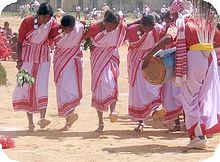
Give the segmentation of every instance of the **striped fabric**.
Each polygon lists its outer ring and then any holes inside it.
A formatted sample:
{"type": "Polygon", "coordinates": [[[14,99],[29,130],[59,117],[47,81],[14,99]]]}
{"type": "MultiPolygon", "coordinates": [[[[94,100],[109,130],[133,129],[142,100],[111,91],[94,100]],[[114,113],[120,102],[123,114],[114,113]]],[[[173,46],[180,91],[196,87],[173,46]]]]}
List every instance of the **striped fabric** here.
{"type": "Polygon", "coordinates": [[[59,77],[62,72],[65,68],[65,66],[69,63],[67,62],[71,61],[71,58],[75,57],[79,56],[77,57],[82,57],[82,52],[80,51],[80,47],[77,47],[73,48],[66,48],[68,49],[56,48],[56,49],[54,57],[54,80],[56,84],[57,82],[59,77]]]}
{"type": "Polygon", "coordinates": [[[48,62],[49,60],[49,52],[50,52],[49,48],[47,44],[36,44],[32,43],[29,41],[25,40],[23,43],[22,52],[22,60],[25,62],[39,63],[48,62]]]}
{"type": "Polygon", "coordinates": [[[123,42],[126,33],[126,29],[124,24],[119,24],[118,28],[110,32],[105,31],[105,30],[100,32],[92,39],[92,43],[94,47],[92,51],[91,52],[91,83],[92,97],[92,101],[91,106],[96,108],[96,110],[101,112],[109,110],[108,109],[109,105],[110,105],[118,100],[118,87],[119,65],[119,61],[120,63],[118,49],[119,47],[123,42]]]}
{"type": "MultiPolygon", "coordinates": [[[[182,80],[182,79],[186,79],[187,69],[187,57],[186,53],[187,53],[185,35],[185,22],[184,17],[180,14],[177,20],[176,19],[177,31],[178,29],[177,33],[176,50],[176,65],[175,69],[176,79],[177,84],[181,84],[182,80]]],[[[170,8],[170,13],[172,14],[176,13],[180,13],[184,10],[183,1],[185,0],[174,0],[170,8]]]]}
{"type": "Polygon", "coordinates": [[[39,63],[49,62],[49,54],[50,52],[48,42],[47,43],[48,36],[51,30],[54,19],[51,19],[50,21],[45,24],[40,25],[38,29],[28,32],[26,38],[23,43],[22,46],[22,58],[24,62],[39,63]]]}
{"type": "Polygon", "coordinates": [[[218,66],[220,66],[220,48],[217,48],[215,49],[216,53],[218,66]]]}
{"type": "Polygon", "coordinates": [[[176,53],[176,65],[175,69],[176,77],[182,78],[182,77],[186,76],[187,72],[187,52],[185,36],[185,22],[184,17],[179,17],[177,20],[178,35],[177,36],[176,53]]]}
{"type": "Polygon", "coordinates": [[[94,92],[96,88],[100,79],[100,77],[104,69],[109,62],[113,61],[117,64],[119,65],[119,58],[118,58],[114,55],[116,50],[115,51],[115,47],[110,47],[108,48],[95,48],[93,52],[93,57],[92,55],[91,60],[92,64],[91,62],[92,79],[92,83],[93,83],[91,87],[94,92]]]}
{"type": "Polygon", "coordinates": [[[184,10],[183,3],[182,1],[184,0],[174,0],[170,8],[170,12],[171,14],[178,13],[182,12],[184,10]]]}

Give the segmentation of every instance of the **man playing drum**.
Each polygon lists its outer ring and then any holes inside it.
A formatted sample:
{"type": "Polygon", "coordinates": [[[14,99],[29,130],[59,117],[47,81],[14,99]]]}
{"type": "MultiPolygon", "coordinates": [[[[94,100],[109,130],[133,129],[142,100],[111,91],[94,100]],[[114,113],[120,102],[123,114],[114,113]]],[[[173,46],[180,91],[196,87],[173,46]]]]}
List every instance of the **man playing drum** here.
{"type": "MultiPolygon", "coordinates": [[[[210,15],[214,19],[213,13],[211,9],[212,7],[210,4],[199,0],[193,0],[194,7],[200,8],[194,11],[194,12],[209,13],[207,14],[200,14],[200,16],[210,16],[202,19],[197,18],[198,13],[195,14],[189,18],[178,19],[177,24],[178,29],[177,38],[177,45],[175,74],[176,76],[175,82],[181,87],[181,98],[186,118],[186,125],[190,139],[190,141],[186,148],[206,149],[206,135],[215,133],[220,131],[220,102],[217,100],[220,96],[220,87],[217,69],[217,60],[215,51],[213,49],[213,39],[216,35],[215,31],[216,25],[214,20],[204,23],[207,25],[205,30],[200,30],[203,26],[201,23],[211,19],[210,15]],[[207,34],[211,37],[204,39],[205,32],[210,32],[207,34]]],[[[166,34],[158,43],[155,47],[151,49],[144,62],[143,67],[144,68],[149,64],[149,57],[155,53],[173,40],[173,36],[166,34]]],[[[184,9],[183,0],[175,0],[172,4],[171,9],[171,13],[179,13],[184,9]]]]}

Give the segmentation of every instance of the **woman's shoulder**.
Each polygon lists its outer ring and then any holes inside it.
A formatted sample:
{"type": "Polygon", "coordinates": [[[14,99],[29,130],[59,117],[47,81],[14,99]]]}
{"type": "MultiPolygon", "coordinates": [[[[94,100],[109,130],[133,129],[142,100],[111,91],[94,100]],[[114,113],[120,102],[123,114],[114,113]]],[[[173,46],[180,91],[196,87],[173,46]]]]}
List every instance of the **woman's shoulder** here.
{"type": "Polygon", "coordinates": [[[101,22],[98,22],[91,24],[90,28],[94,30],[101,30],[103,25],[104,24],[100,21],[101,22]]]}
{"type": "Polygon", "coordinates": [[[27,16],[29,17],[25,17],[23,21],[24,22],[25,22],[29,23],[34,21],[34,17],[32,16],[27,16]]]}
{"type": "Polygon", "coordinates": [[[140,24],[133,24],[129,26],[126,28],[130,30],[134,30],[138,29],[139,25],[140,24]]]}
{"type": "Polygon", "coordinates": [[[103,26],[102,22],[96,22],[98,23],[91,24],[89,28],[89,31],[88,32],[91,37],[95,37],[97,34],[103,30],[103,26]]]}

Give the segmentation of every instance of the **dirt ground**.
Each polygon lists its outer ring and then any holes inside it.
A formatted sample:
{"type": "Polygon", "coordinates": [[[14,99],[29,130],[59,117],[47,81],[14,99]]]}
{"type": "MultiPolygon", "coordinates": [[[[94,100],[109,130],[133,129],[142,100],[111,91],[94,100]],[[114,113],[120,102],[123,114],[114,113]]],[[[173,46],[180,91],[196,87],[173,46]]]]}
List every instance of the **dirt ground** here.
{"type": "MultiPolygon", "coordinates": [[[[7,87],[0,87],[0,136],[11,136],[15,141],[15,149],[4,150],[10,158],[22,162],[73,162],[77,161],[84,162],[101,162],[105,161],[120,162],[130,161],[147,162],[175,162],[179,161],[186,162],[190,161],[195,162],[208,158],[213,155],[215,148],[220,142],[220,135],[216,135],[208,141],[208,150],[186,150],[185,146],[188,142],[188,138],[186,132],[171,133],[165,125],[159,122],[155,122],[149,119],[145,127],[144,132],[138,134],[133,131],[136,123],[129,118],[127,109],[128,97],[128,87],[126,65],[126,47],[121,47],[120,52],[121,62],[120,67],[119,90],[119,100],[117,104],[117,111],[120,117],[117,123],[112,124],[107,117],[109,113],[105,113],[105,130],[103,134],[98,134],[94,132],[97,126],[97,120],[96,111],[90,105],[91,101],[90,82],[90,74],[89,53],[85,51],[84,56],[85,65],[84,69],[83,90],[83,98],[81,104],[77,110],[79,118],[69,132],[60,132],[58,129],[64,125],[64,119],[60,119],[57,114],[55,86],[53,82],[53,74],[51,69],[49,87],[49,100],[47,116],[52,122],[47,131],[41,131],[38,129],[34,132],[30,132],[26,131],[27,127],[27,121],[25,112],[14,112],[12,106],[11,98],[15,84],[15,76],[17,72],[15,67],[15,63],[10,61],[2,62],[6,68],[10,85],[7,87]]],[[[15,32],[18,28],[19,24],[22,20],[8,17],[0,17],[0,23],[2,27],[4,21],[8,20],[15,32]]],[[[39,121],[39,115],[35,115],[35,122],[39,121]]]]}

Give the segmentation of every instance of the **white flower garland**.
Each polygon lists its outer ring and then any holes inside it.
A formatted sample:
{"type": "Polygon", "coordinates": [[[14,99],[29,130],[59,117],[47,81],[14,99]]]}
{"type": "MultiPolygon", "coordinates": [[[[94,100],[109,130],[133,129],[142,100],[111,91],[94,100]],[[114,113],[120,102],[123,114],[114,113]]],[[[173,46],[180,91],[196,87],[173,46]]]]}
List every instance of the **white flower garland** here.
{"type": "Polygon", "coordinates": [[[138,38],[141,39],[142,35],[142,32],[141,31],[137,31],[138,38]]]}
{"type": "Polygon", "coordinates": [[[34,22],[34,28],[35,30],[38,29],[39,26],[38,23],[37,17],[35,17],[34,22]]]}

